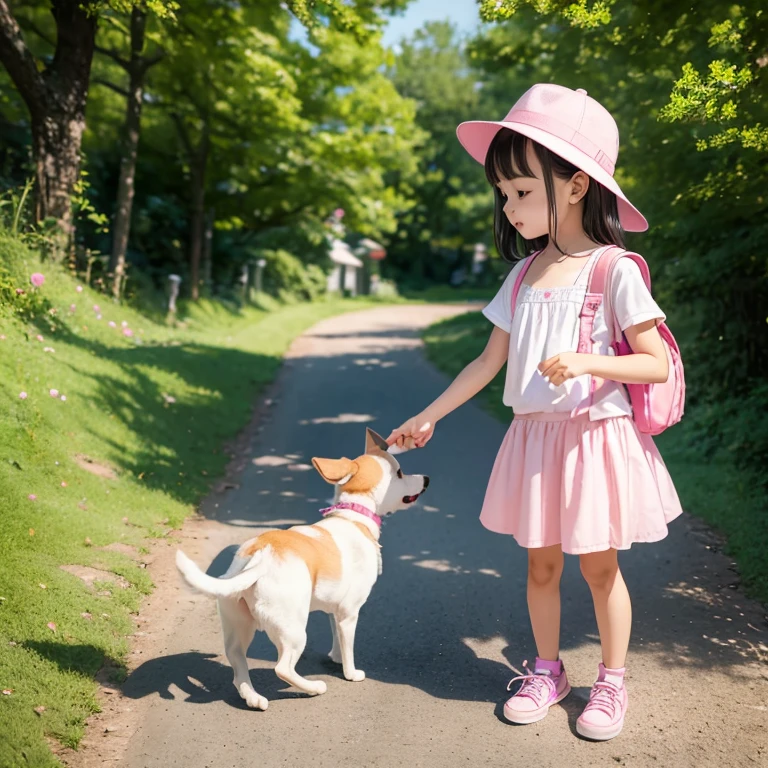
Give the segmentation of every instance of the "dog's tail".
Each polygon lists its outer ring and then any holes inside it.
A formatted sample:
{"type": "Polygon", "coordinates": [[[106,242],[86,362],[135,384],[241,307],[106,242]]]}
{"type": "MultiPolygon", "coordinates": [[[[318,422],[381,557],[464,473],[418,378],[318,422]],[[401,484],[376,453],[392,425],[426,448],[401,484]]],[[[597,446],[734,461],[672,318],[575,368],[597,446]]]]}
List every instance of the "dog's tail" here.
{"type": "Polygon", "coordinates": [[[218,598],[231,596],[252,586],[264,573],[261,561],[250,567],[230,577],[215,578],[206,574],[187,556],[179,549],[176,555],[176,565],[186,580],[192,587],[209,596],[218,598]]]}

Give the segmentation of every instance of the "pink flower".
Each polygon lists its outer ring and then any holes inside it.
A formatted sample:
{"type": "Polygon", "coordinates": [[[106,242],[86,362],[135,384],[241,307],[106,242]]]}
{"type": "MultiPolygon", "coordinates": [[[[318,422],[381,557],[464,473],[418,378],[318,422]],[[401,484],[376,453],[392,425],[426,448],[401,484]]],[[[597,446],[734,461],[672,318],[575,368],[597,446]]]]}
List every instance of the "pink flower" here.
{"type": "Polygon", "coordinates": [[[28,395],[25,391],[23,391],[19,394],[19,398],[23,400],[27,399],[28,395]]]}
{"type": "Polygon", "coordinates": [[[93,308],[94,312],[100,312],[100,308],[99,305],[95,304],[94,303],[93,308]]]}
{"type": "Polygon", "coordinates": [[[62,402],[66,402],[67,398],[65,395],[61,395],[60,399],[62,402]]]}
{"type": "Polygon", "coordinates": [[[50,622],[45,626],[55,633],[57,629],[56,625],[54,622],[50,622]]]}
{"type": "Polygon", "coordinates": [[[343,209],[339,208],[334,211],[334,215],[337,219],[341,219],[345,215],[345,211],[343,209]]]}
{"type": "Polygon", "coordinates": [[[71,304],[69,308],[70,312],[74,313],[76,310],[76,306],[73,302],[73,304],[71,304]]]}
{"type": "Polygon", "coordinates": [[[67,485],[66,481],[62,481],[60,484],[61,487],[63,488],[67,487],[67,485]]]}
{"type": "Polygon", "coordinates": [[[97,320],[101,320],[102,319],[102,315],[100,314],[99,313],[96,317],[97,320]]]}
{"type": "Polygon", "coordinates": [[[28,498],[30,501],[36,501],[37,499],[36,495],[34,494],[30,494],[29,493],[28,498]]]}
{"type": "Polygon", "coordinates": [[[59,394],[59,391],[55,389],[51,389],[49,392],[50,396],[56,398],[58,398],[59,394]]]}
{"type": "Polygon", "coordinates": [[[44,339],[45,338],[41,335],[39,333],[36,337],[36,339],[40,342],[42,342],[44,339]]]}
{"type": "Polygon", "coordinates": [[[19,288],[16,289],[16,294],[19,295],[24,295],[25,293],[25,291],[23,289],[19,288]]]}
{"type": "Polygon", "coordinates": [[[36,287],[40,287],[45,283],[45,278],[43,274],[39,273],[33,273],[30,277],[30,282],[36,287]]]}
{"type": "Polygon", "coordinates": [[[131,329],[127,327],[123,329],[123,335],[127,337],[132,337],[134,333],[131,329]]]}
{"type": "Polygon", "coordinates": [[[116,328],[116,323],[113,321],[109,321],[108,323],[109,327],[114,328],[116,328]]]}
{"type": "Polygon", "coordinates": [[[80,285],[76,286],[76,291],[79,293],[81,293],[83,289],[84,288],[80,285]]]}

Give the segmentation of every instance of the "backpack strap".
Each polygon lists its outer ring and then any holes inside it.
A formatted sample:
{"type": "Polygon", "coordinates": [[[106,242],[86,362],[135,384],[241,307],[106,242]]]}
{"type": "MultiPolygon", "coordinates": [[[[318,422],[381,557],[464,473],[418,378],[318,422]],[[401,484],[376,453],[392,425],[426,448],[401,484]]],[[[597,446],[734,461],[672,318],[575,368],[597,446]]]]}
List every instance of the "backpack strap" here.
{"type": "Polygon", "coordinates": [[[511,304],[511,316],[514,316],[518,296],[522,283],[524,277],[534,260],[542,251],[538,251],[527,258],[519,272],[514,284],[512,293],[511,304]]]}
{"type": "MultiPolygon", "coordinates": [[[[595,289],[595,276],[598,266],[604,264],[609,254],[615,246],[610,245],[602,247],[602,252],[593,257],[589,275],[587,281],[587,287],[579,318],[579,335],[577,351],[581,353],[592,353],[592,335],[596,314],[603,299],[601,290],[595,289]]],[[[602,268],[597,276],[603,276],[602,268]]]]}
{"type": "Polygon", "coordinates": [[[651,290],[651,281],[649,268],[644,258],[638,253],[627,251],[617,246],[611,246],[595,261],[589,278],[587,294],[592,300],[598,302],[602,300],[606,325],[609,325],[609,315],[612,328],[612,335],[615,341],[621,341],[623,333],[615,315],[610,309],[610,290],[605,289],[610,288],[614,269],[619,259],[625,256],[632,259],[639,267],[645,283],[649,291],[651,290]]]}
{"type": "MultiPolygon", "coordinates": [[[[614,245],[606,245],[593,259],[588,278],[586,291],[579,317],[578,340],[577,353],[592,354],[594,345],[592,337],[596,315],[600,307],[605,301],[604,292],[609,273],[615,263],[626,252],[614,245]]],[[[581,406],[575,406],[571,413],[574,417],[588,412],[594,401],[594,394],[596,390],[603,386],[604,380],[591,375],[589,396],[581,406]]],[[[607,322],[608,315],[604,308],[604,314],[607,322]]]]}

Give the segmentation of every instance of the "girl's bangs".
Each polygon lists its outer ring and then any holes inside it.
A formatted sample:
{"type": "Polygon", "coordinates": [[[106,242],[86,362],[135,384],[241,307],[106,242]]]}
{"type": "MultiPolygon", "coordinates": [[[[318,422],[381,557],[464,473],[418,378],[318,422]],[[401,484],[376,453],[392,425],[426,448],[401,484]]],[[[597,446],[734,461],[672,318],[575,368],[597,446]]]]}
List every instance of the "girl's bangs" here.
{"type": "Polygon", "coordinates": [[[494,137],[486,154],[485,163],[485,171],[487,179],[492,186],[496,185],[502,180],[509,180],[524,177],[532,178],[534,175],[527,161],[527,154],[528,138],[507,128],[501,128],[494,137]]]}

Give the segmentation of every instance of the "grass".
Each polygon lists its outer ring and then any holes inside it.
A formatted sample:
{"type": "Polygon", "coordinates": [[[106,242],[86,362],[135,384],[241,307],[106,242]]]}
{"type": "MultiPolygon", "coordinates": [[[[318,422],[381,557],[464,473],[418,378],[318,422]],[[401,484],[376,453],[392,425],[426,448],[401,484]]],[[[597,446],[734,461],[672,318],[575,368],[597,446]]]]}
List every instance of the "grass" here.
{"type": "Polygon", "coordinates": [[[474,301],[479,300],[490,301],[498,290],[499,285],[488,287],[453,287],[449,285],[435,285],[421,291],[404,291],[403,296],[406,300],[422,303],[448,303],[474,301]]]}
{"type": "MultiPolygon", "coordinates": [[[[755,491],[757,485],[726,456],[704,460],[696,448],[684,417],[679,424],[654,438],[673,478],[684,508],[705,521],[727,539],[726,551],[735,559],[746,593],[768,604],[768,518],[765,513],[765,496],[755,491]]],[[[454,376],[483,350],[490,332],[490,325],[480,312],[461,315],[439,323],[427,329],[424,335],[428,355],[432,362],[449,375],[454,376]]],[[[502,403],[504,368],[478,397],[482,406],[503,421],[510,422],[512,411],[502,403]]],[[[681,324],[674,322],[672,327],[679,328],[681,324]]]]}
{"type": "Polygon", "coordinates": [[[153,588],[148,574],[130,556],[103,548],[117,541],[144,551],[148,537],[162,537],[180,524],[223,471],[228,458],[221,448],[247,421],[256,395],[274,377],[290,340],[321,318],[371,305],[365,300],[340,300],[240,310],[207,302],[190,309],[182,327],[167,327],[86,288],[77,293],[77,282],[61,269],[39,263],[35,254],[0,232],[0,364],[0,511],[0,689],[12,692],[0,695],[0,766],[59,766],[46,745],[46,736],[75,747],[82,736],[86,717],[97,709],[93,677],[106,661],[120,671],[140,599],[153,588]],[[81,579],[59,568],[63,565],[92,566],[114,574],[89,589],[81,579]],[[86,457],[105,469],[109,476],[98,476],[82,468],[86,457]],[[28,278],[35,271],[45,272],[45,284],[36,290],[28,278]],[[119,576],[129,584],[125,588],[110,580],[119,576]],[[134,335],[123,335],[123,322],[134,335]]]}

